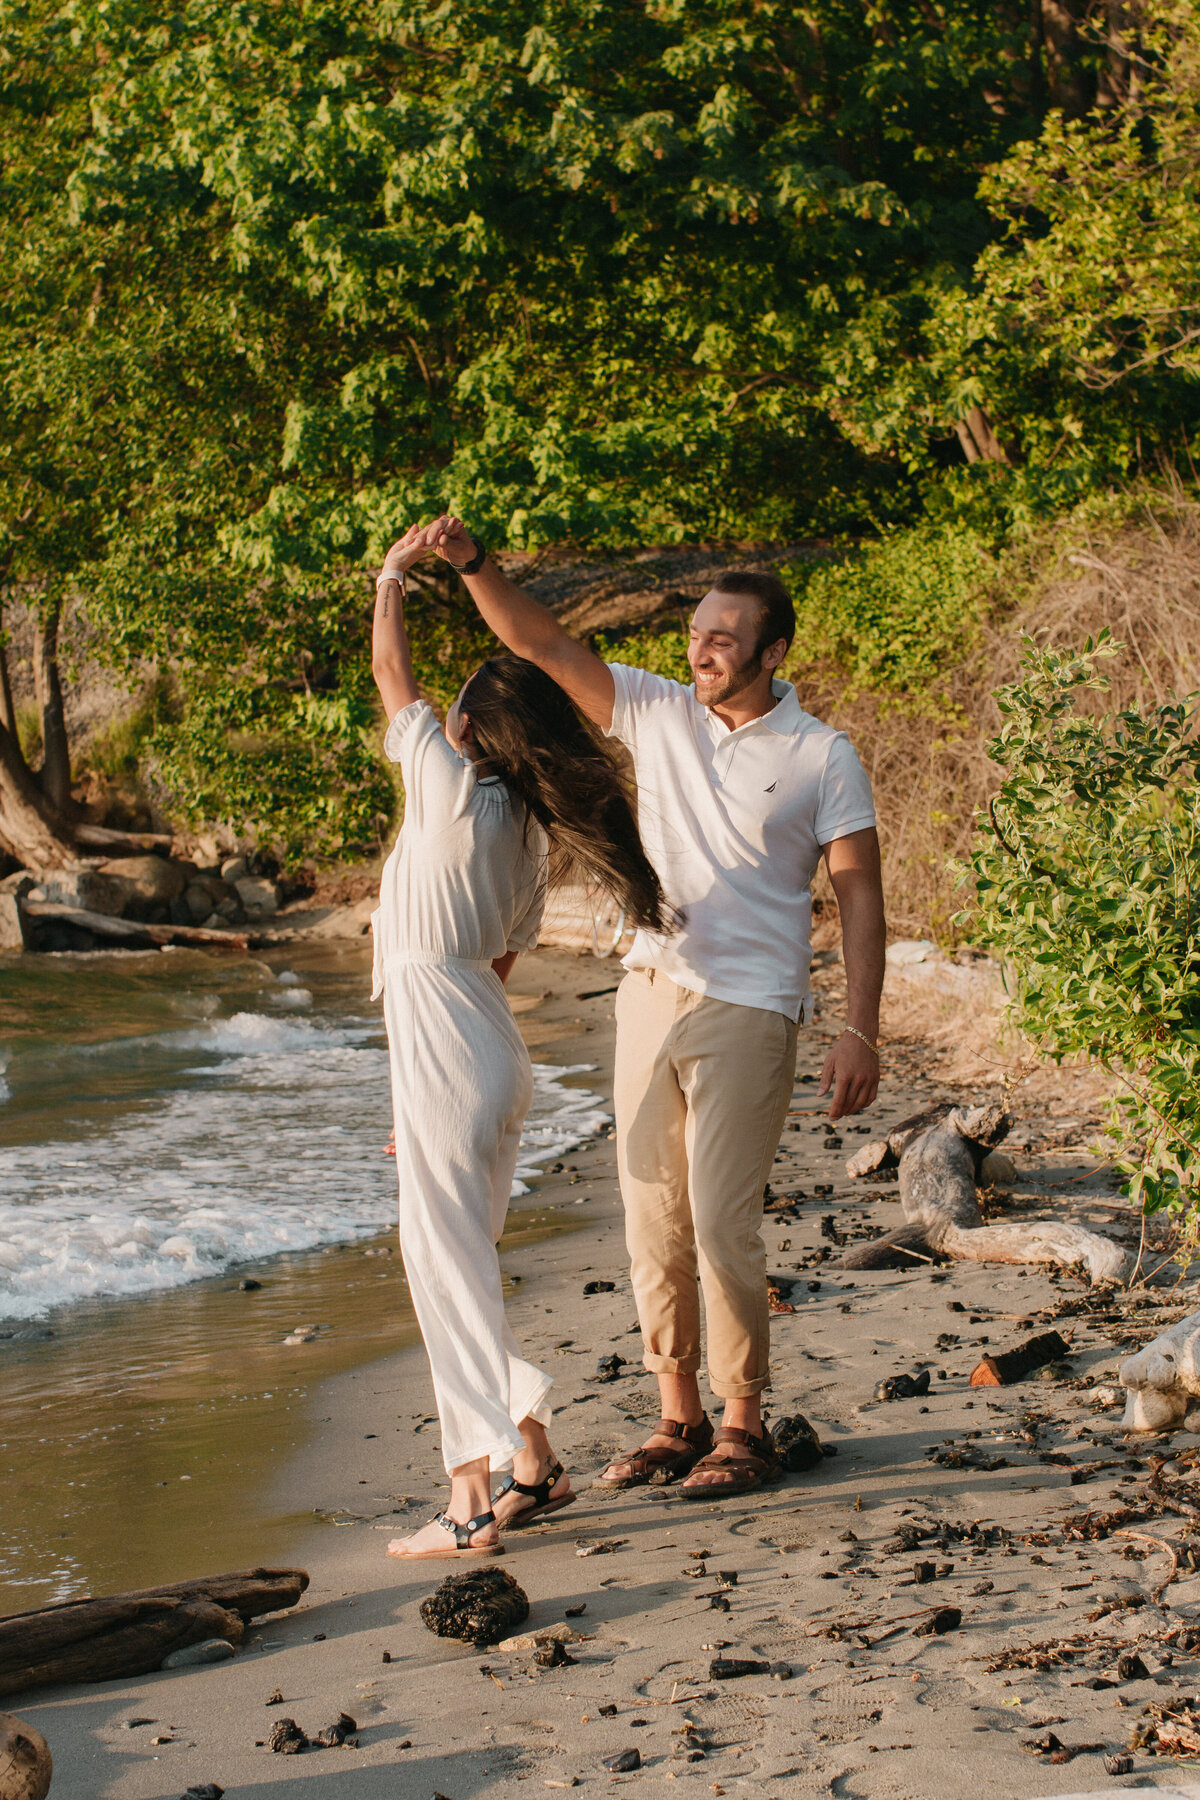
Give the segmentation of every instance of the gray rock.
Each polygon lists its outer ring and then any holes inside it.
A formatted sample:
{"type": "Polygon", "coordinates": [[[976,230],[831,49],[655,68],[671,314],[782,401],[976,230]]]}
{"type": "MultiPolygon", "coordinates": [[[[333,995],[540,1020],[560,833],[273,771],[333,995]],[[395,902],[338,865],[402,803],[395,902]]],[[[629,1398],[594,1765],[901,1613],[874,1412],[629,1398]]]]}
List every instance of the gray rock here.
{"type": "Polygon", "coordinates": [[[207,886],[195,881],[187,887],[182,898],[189,915],[189,921],[200,926],[213,910],[214,899],[207,886]]]}
{"type": "Polygon", "coordinates": [[[235,1653],[234,1647],[225,1640],[214,1638],[186,1646],[168,1655],[159,1667],[165,1670],[214,1664],[232,1658],[235,1653]]]}
{"type": "Polygon", "coordinates": [[[101,865],[101,873],[123,884],[127,906],[167,906],[184,892],[188,874],[180,865],[164,857],[146,855],[113,859],[101,865]]]}
{"type": "Polygon", "coordinates": [[[233,883],[248,918],[261,918],[273,915],[278,909],[278,893],[273,883],[262,878],[244,877],[233,883]]]}
{"type": "Polygon", "coordinates": [[[230,885],[235,885],[239,881],[248,877],[249,873],[248,865],[245,856],[237,855],[228,859],[221,864],[220,872],[223,880],[230,885]]]}
{"type": "Polygon", "coordinates": [[[129,892],[123,882],[99,870],[88,867],[78,867],[47,872],[39,877],[36,889],[30,889],[28,898],[72,907],[114,917],[121,915],[129,892]]]}

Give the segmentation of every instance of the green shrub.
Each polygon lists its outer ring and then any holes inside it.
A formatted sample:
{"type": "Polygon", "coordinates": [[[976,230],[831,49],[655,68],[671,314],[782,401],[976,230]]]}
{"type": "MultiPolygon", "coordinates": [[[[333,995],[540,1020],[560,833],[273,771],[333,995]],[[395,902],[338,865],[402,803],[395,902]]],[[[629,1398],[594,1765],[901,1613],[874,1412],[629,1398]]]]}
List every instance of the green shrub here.
{"type": "Polygon", "coordinates": [[[1181,700],[1115,714],[1087,711],[1079,697],[1108,686],[1099,664],[1120,650],[1105,631],[1075,655],[1046,650],[1025,639],[1026,678],[996,693],[1004,724],[988,752],[1006,776],[988,814],[980,815],[972,860],[978,910],[970,919],[975,938],[1012,968],[1012,1016],[1041,1052],[1054,1060],[1083,1052],[1119,1078],[1123,1088],[1112,1126],[1128,1193],[1147,1210],[1192,1211],[1200,1195],[1200,791],[1196,782],[1198,708],[1181,700]]]}
{"type": "Polygon", "coordinates": [[[687,660],[688,633],[675,627],[659,632],[645,630],[621,636],[598,634],[594,640],[597,651],[606,661],[617,661],[650,671],[689,686],[693,675],[687,660]]]}
{"type": "Polygon", "coordinates": [[[847,704],[866,692],[877,696],[882,713],[898,710],[955,719],[962,709],[946,679],[976,649],[998,567],[984,539],[970,524],[923,524],[890,534],[844,561],[832,564],[794,564],[781,571],[797,593],[797,641],[787,667],[826,664],[837,672],[847,704]]]}

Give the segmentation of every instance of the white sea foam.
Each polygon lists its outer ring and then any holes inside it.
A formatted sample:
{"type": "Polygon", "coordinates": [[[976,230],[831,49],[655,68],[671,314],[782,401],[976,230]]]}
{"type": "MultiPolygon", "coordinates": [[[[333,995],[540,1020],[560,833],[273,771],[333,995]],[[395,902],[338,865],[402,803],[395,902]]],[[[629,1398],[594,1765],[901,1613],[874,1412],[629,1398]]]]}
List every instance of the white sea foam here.
{"type": "MultiPolygon", "coordinates": [[[[146,1102],[88,1138],[54,1138],[0,1149],[0,1319],[33,1319],[54,1306],[97,1295],[129,1295],[178,1286],[269,1255],[355,1240],[388,1227],[396,1217],[395,1162],[381,1154],[390,1119],[387,1055],[377,1028],[245,1012],[181,1030],[64,1049],[64,1056],[110,1057],[130,1069],[158,1060],[175,1072],[146,1102]]],[[[535,1065],[535,1095],[524,1135],[514,1193],[519,1195],[547,1162],[564,1155],[610,1122],[597,1094],[563,1086],[563,1078],[592,1068],[535,1065]]]]}

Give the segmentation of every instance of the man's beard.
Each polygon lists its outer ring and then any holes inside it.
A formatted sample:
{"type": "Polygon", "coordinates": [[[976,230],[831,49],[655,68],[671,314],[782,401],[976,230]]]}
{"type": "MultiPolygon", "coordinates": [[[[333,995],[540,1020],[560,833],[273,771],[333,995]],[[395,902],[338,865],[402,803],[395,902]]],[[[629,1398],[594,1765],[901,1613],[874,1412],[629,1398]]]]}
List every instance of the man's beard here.
{"type": "Polygon", "coordinates": [[[707,684],[702,692],[698,682],[696,687],[697,697],[707,708],[720,705],[736,697],[751,686],[762,670],[762,654],[757,654],[746,662],[711,684],[707,684]]]}

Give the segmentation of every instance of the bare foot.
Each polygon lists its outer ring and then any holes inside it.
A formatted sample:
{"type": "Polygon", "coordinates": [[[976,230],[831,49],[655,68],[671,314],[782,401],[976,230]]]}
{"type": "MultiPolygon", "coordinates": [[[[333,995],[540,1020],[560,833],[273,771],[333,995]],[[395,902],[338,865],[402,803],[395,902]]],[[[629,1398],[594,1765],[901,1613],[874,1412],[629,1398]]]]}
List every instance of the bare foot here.
{"type": "MultiPolygon", "coordinates": [[[[427,1554],[431,1552],[453,1553],[456,1548],[455,1533],[432,1519],[417,1532],[408,1537],[393,1539],[387,1545],[386,1555],[398,1558],[427,1554]]],[[[470,1535],[468,1546],[474,1549],[499,1546],[499,1535],[495,1523],[489,1523],[470,1535]]],[[[466,1524],[464,1519],[456,1523],[466,1524]]]]}

